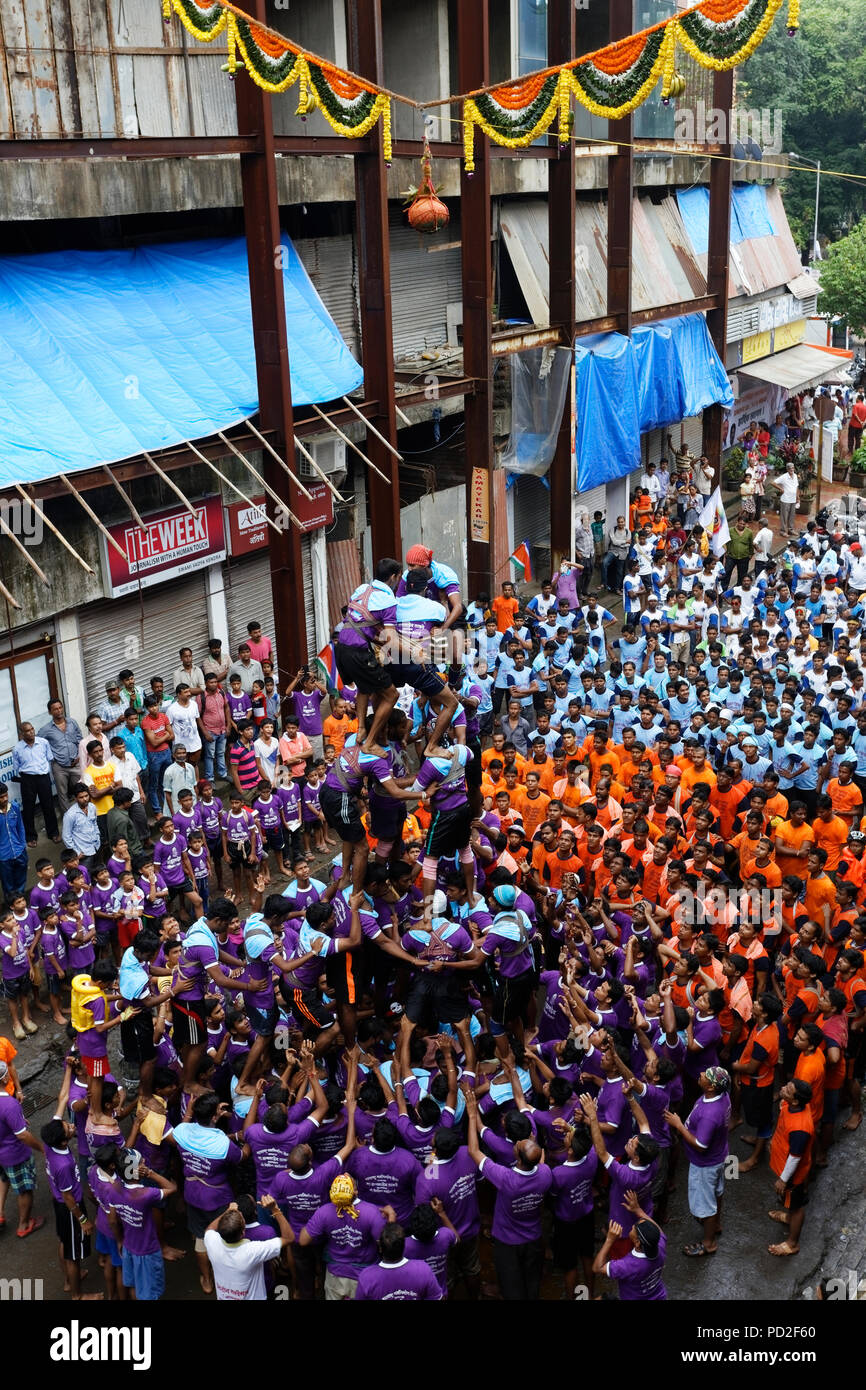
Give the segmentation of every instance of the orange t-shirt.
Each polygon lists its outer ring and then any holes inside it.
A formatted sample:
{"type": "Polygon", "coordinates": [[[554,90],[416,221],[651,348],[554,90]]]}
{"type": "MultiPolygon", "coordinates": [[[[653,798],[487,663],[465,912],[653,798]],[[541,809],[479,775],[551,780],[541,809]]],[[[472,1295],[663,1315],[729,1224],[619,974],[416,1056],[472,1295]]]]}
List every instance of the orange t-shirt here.
{"type": "Polygon", "coordinates": [[[863,805],[863,798],[859,788],[852,782],[844,786],[837,778],[833,778],[826,784],[825,791],[831,798],[835,815],[845,821],[849,829],[854,825],[857,816],[863,805]]]}
{"type": "Polygon", "coordinates": [[[497,622],[497,628],[500,633],[507,631],[512,625],[513,620],[519,610],[519,603],[516,598],[512,599],[499,595],[493,599],[490,605],[497,622]]]}
{"type": "Polygon", "coordinates": [[[823,1113],[826,1066],[826,1057],[822,1046],[817,1049],[813,1054],[799,1053],[794,1074],[795,1079],[806,1081],[812,1088],[812,1098],[809,1104],[816,1130],[820,1127],[823,1113]]]}
{"type": "Polygon", "coordinates": [[[571,873],[579,874],[583,866],[580,859],[573,855],[566,859],[559,858],[559,854],[555,851],[545,855],[542,878],[552,889],[557,890],[561,888],[564,875],[571,873]]]}
{"type": "Polygon", "coordinates": [[[812,832],[815,845],[827,851],[827,859],[824,867],[827,872],[833,872],[839,864],[842,849],[847,840],[849,829],[848,823],[836,814],[830,821],[824,821],[820,816],[816,816],[812,825],[812,832]]]}
{"type": "Polygon", "coordinates": [[[721,833],[725,839],[730,839],[738,806],[742,800],[741,795],[732,788],[728,792],[722,793],[714,786],[709,799],[709,805],[718,814],[721,833]]]}
{"type": "MultiPolygon", "coordinates": [[[[806,822],[801,827],[796,827],[789,821],[785,821],[775,827],[776,836],[786,843],[799,849],[808,843],[814,843],[812,826],[806,822]]],[[[777,849],[775,854],[776,862],[784,876],[795,875],[803,879],[807,877],[806,860],[795,857],[777,849]]]]}
{"type": "Polygon", "coordinates": [[[696,770],[692,764],[688,763],[684,768],[680,781],[681,800],[685,800],[696,784],[702,783],[715,789],[717,781],[716,775],[710,767],[706,766],[700,771],[696,770]]]}
{"type": "Polygon", "coordinates": [[[835,885],[825,872],[819,878],[807,877],[803,905],[809,919],[816,922],[823,927],[824,919],[823,907],[827,903],[832,911],[836,905],[835,885]]]}
{"type": "MultiPolygon", "coordinates": [[[[0,1060],[9,1065],[17,1055],[17,1051],[10,1041],[4,1037],[0,1037],[0,1060]]],[[[6,1094],[13,1095],[15,1090],[14,1083],[9,1075],[7,1078],[4,1088],[6,1094]]]]}
{"type": "Polygon", "coordinates": [[[323,722],[323,735],[325,743],[332,743],[338,757],[342,751],[347,737],[358,731],[358,723],[357,719],[352,720],[347,717],[338,720],[330,714],[323,722]]]}
{"type": "Polygon", "coordinates": [[[620,764],[618,756],[610,750],[603,750],[600,754],[594,750],[589,753],[588,758],[590,769],[590,786],[594,789],[599,779],[602,764],[610,764],[612,774],[614,778],[619,778],[620,764]]]}
{"type": "Polygon", "coordinates": [[[531,798],[524,792],[522,797],[521,808],[524,827],[527,837],[531,839],[535,835],[540,825],[547,819],[547,809],[551,798],[541,791],[536,798],[531,798]]]}
{"type": "Polygon", "coordinates": [[[730,840],[731,847],[737,850],[739,861],[739,866],[741,879],[745,877],[745,866],[753,856],[759,837],[751,838],[745,829],[730,840]]]}

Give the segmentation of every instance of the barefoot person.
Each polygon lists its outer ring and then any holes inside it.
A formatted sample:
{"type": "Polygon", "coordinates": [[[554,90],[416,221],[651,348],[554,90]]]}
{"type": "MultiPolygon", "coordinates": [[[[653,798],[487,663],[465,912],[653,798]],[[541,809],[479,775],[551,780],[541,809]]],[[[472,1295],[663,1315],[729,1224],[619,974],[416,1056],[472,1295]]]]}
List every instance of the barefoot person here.
{"type": "Polygon", "coordinates": [[[675,1129],[685,1143],[689,1167],[688,1196],[690,1213],[703,1224],[703,1239],[683,1246],[683,1253],[690,1257],[701,1257],[715,1254],[718,1248],[717,1240],[724,1186],[724,1169],[728,1151],[728,1124],[730,1116],[730,1075],[723,1067],[711,1066],[699,1074],[698,1083],[702,1093],[685,1122],[671,1110],[664,1111],[664,1117],[671,1129],[675,1129]]]}
{"type": "Polygon", "coordinates": [[[805,1207],[808,1200],[807,1182],[812,1162],[815,1129],[811,1108],[812,1088],[808,1082],[796,1079],[785,1084],[780,1091],[780,1110],[770,1149],[770,1167],[777,1177],[775,1192],[784,1202],[784,1208],[769,1211],[770,1218],[788,1227],[786,1240],[768,1246],[769,1253],[781,1257],[792,1256],[799,1251],[799,1240],[805,1216],[805,1207]]]}
{"type": "Polygon", "coordinates": [[[380,757],[384,754],[377,741],[399,696],[389,666],[382,663],[382,647],[395,640],[396,602],[395,592],[401,571],[399,563],[393,559],[382,559],[377,563],[374,580],[357,588],[349,599],[344,620],[335,645],[337,668],[345,684],[357,688],[356,712],[360,729],[367,728],[363,751],[380,757]],[[368,729],[366,724],[368,705],[372,698],[375,716],[368,729]]]}

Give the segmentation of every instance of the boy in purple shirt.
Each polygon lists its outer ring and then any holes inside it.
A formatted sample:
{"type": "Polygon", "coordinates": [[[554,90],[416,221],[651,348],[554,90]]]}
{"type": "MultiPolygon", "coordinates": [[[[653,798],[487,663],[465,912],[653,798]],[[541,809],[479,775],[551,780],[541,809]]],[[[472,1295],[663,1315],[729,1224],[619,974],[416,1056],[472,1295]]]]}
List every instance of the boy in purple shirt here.
{"type": "Polygon", "coordinates": [[[443,1295],[439,1282],[427,1263],[421,1260],[409,1260],[405,1254],[406,1237],[401,1225],[390,1221],[379,1238],[379,1262],[361,1271],[355,1294],[356,1301],[441,1301],[443,1295]]]}
{"type": "Polygon", "coordinates": [[[98,1299],[100,1294],[81,1295],[81,1261],[89,1257],[91,1248],[90,1238],[95,1225],[86,1212],[81,1184],[75,1159],[69,1148],[69,1139],[75,1132],[74,1127],[55,1117],[43,1126],[40,1132],[48,1182],[55,1213],[55,1222],[68,1289],[74,1301],[81,1298],[98,1299]]]}
{"type": "Polygon", "coordinates": [[[442,1202],[439,1198],[434,1198],[430,1203],[415,1207],[409,1220],[405,1249],[408,1260],[420,1260],[427,1264],[437,1281],[443,1300],[448,1296],[447,1270],[449,1253],[459,1238],[453,1225],[446,1216],[442,1202]]]}
{"type": "Polygon", "coordinates": [[[70,889],[61,895],[59,926],[65,940],[67,960],[67,981],[77,974],[88,970],[95,960],[95,945],[96,935],[95,928],[85,920],[75,892],[70,889]]]}
{"type": "Polygon", "coordinates": [[[611,1222],[604,1242],[593,1263],[593,1273],[603,1273],[617,1282],[620,1301],[661,1301],[668,1297],[661,1277],[666,1255],[666,1239],[661,1229],[642,1209],[634,1193],[629,1193],[626,1202],[629,1215],[628,1251],[619,1259],[610,1259],[612,1248],[624,1239],[624,1231],[618,1222],[611,1222]]]}
{"type": "Polygon", "coordinates": [[[359,1196],[381,1207],[387,1205],[393,1206],[398,1222],[408,1222],[415,1204],[414,1195],[417,1181],[422,1169],[417,1159],[404,1148],[398,1146],[398,1130],[391,1120],[383,1117],[374,1124],[371,1145],[358,1147],[348,1160],[348,1170],[357,1181],[359,1196]]]}
{"type": "MultiPolygon", "coordinates": [[[[122,1283],[125,1288],[134,1289],[136,1301],[157,1301],[165,1290],[165,1276],[162,1250],[153,1215],[154,1208],[162,1205],[165,1199],[177,1191],[178,1184],[138,1162],[135,1180],[121,1180],[109,1210],[109,1222],[117,1244],[122,1253],[122,1283]],[[154,1186],[144,1186],[140,1179],[145,1179],[154,1186]]],[[[122,1173],[125,1167],[123,1154],[120,1165],[122,1173]]],[[[132,1158],[131,1151],[127,1151],[127,1157],[132,1158]]]]}
{"type": "Polygon", "coordinates": [[[698,1081],[702,1093],[685,1122],[672,1111],[665,1111],[664,1117],[671,1129],[676,1131],[684,1141],[689,1165],[688,1199],[691,1214],[703,1224],[703,1239],[683,1247],[683,1253],[692,1257],[701,1257],[714,1253],[717,1248],[718,1208],[724,1189],[724,1170],[729,1148],[728,1123],[731,1115],[729,1074],[723,1067],[711,1066],[700,1074],[698,1081]]]}

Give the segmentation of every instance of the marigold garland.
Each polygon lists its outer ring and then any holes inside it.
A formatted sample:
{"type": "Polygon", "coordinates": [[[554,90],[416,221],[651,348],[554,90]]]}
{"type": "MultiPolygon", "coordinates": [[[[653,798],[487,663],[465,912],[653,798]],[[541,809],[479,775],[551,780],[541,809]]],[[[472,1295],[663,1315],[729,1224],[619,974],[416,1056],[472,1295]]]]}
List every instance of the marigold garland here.
{"type": "MultiPolygon", "coordinates": [[[[672,98],[678,45],[700,66],[720,72],[745,62],[765,38],[784,0],[706,0],[674,17],[559,67],[545,69],[462,98],[465,171],[473,173],[475,126],[496,143],[507,148],[525,148],[548,131],[556,119],[559,142],[568,142],[572,127],[571,97],[592,114],[608,120],[622,119],[642,104],[661,81],[661,98],[666,103],[672,98]]],[[[174,13],[193,37],[207,43],[226,33],[231,77],[241,64],[261,89],[277,94],[299,83],[298,113],[303,118],[318,109],[335,132],[349,138],[363,137],[382,119],[384,158],[391,162],[391,95],[349,72],[309,55],[290,41],[264,29],[240,10],[227,9],[223,0],[161,0],[167,23],[174,13]]],[[[800,0],[787,0],[788,32],[793,35],[799,27],[800,0]]]]}

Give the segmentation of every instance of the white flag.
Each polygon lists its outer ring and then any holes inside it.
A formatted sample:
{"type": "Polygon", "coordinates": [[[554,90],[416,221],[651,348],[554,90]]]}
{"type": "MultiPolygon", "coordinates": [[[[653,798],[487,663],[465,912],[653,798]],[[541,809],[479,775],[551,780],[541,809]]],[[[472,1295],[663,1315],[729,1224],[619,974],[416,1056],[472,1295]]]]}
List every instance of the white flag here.
{"type": "Polygon", "coordinates": [[[707,532],[709,536],[711,549],[717,557],[723,554],[727,543],[730,538],[730,531],[719,488],[717,487],[709,498],[705,507],[699,517],[699,523],[707,532]]]}

